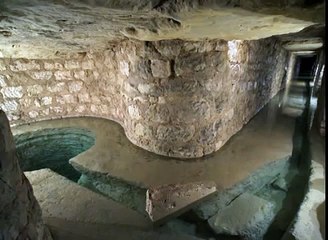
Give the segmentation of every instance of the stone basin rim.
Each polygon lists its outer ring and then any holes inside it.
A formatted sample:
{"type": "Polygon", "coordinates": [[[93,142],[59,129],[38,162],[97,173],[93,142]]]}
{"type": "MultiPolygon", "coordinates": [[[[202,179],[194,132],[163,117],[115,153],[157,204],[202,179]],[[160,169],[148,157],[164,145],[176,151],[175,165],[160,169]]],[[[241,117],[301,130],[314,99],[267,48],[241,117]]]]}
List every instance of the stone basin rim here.
{"type": "MultiPolygon", "coordinates": [[[[185,157],[169,156],[162,154],[153,152],[138,145],[126,134],[126,131],[122,123],[112,118],[92,115],[85,115],[81,116],[67,116],[57,117],[45,118],[41,118],[27,122],[21,122],[12,124],[11,127],[12,128],[20,127],[47,121],[65,119],[91,118],[111,121],[118,125],[123,130],[124,134],[124,135],[129,141],[131,143],[136,147],[142,150],[146,151],[151,154],[154,154],[154,156],[163,158],[163,160],[170,161],[186,161],[190,162],[195,161],[201,161],[206,160],[206,159],[211,157],[216,151],[202,156],[200,157],[185,157]]],[[[94,135],[95,133],[95,144],[90,148],[83,152],[84,153],[88,151],[92,151],[97,147],[97,133],[91,130],[93,129],[86,127],[84,127],[85,129],[91,131],[94,135]]],[[[50,128],[42,128],[32,131],[34,132],[35,131],[54,128],[52,127],[50,128]]],[[[27,132],[24,131],[23,133],[15,134],[13,135],[19,135],[27,132]]],[[[82,127],[78,127],[76,128],[80,128],[82,127]]]]}

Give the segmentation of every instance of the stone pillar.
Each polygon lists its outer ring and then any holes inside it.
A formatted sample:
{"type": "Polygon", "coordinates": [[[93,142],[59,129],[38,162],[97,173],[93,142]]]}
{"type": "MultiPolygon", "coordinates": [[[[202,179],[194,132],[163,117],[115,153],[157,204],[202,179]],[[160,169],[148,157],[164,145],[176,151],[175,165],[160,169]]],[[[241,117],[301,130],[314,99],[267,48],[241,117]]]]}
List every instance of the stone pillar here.
{"type": "MultiPolygon", "coordinates": [[[[180,158],[193,158],[207,155],[219,149],[236,133],[275,95],[280,91],[286,60],[286,52],[275,38],[258,41],[228,41],[215,40],[192,42],[173,40],[145,43],[140,43],[123,58],[117,54],[119,64],[122,74],[127,76],[122,85],[122,104],[124,112],[123,123],[126,135],[132,143],[149,151],[162,155],[180,158]]],[[[127,49],[115,51],[125,53],[127,49]]]]}
{"type": "Polygon", "coordinates": [[[291,83],[294,76],[294,72],[296,61],[296,56],[295,54],[291,52],[290,55],[289,59],[287,72],[286,79],[286,85],[283,98],[283,108],[285,104],[286,104],[291,83]]]}
{"type": "Polygon", "coordinates": [[[5,240],[24,240],[28,239],[35,240],[42,240],[51,239],[50,233],[44,225],[42,220],[40,207],[33,194],[32,188],[29,182],[19,167],[14,141],[10,129],[8,120],[4,112],[0,110],[0,239],[5,240]]]}

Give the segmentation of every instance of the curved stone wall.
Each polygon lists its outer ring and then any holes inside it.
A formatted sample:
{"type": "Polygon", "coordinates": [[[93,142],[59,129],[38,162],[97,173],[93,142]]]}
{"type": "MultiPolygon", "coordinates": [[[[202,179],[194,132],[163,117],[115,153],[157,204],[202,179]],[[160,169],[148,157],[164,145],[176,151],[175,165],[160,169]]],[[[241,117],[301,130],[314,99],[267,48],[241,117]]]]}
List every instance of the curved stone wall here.
{"type": "Polygon", "coordinates": [[[217,150],[261,109],[283,86],[287,53],[274,37],[256,41],[237,41],[207,40],[196,42],[177,40],[170,40],[150,42],[128,41],[114,43],[103,53],[82,53],[73,58],[54,60],[42,60],[4,59],[0,64],[0,107],[8,113],[13,124],[52,118],[87,115],[97,116],[112,119],[118,122],[124,127],[127,137],[135,144],[147,150],[163,155],[182,158],[201,157],[217,150]]]}

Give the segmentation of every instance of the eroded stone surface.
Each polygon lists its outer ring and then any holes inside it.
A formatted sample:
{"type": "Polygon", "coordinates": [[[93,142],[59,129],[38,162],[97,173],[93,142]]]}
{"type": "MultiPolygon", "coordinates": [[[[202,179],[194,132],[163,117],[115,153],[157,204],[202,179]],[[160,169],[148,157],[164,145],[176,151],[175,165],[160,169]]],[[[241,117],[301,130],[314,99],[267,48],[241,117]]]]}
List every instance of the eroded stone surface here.
{"type": "MultiPolygon", "coordinates": [[[[174,1],[127,1],[123,0],[117,1],[81,1],[73,0],[68,3],[62,0],[50,1],[31,0],[27,1],[13,1],[5,0],[1,2],[2,16],[0,24],[1,30],[0,48],[1,56],[10,57],[37,58],[50,58],[57,57],[63,54],[106,49],[108,41],[119,40],[126,38],[148,41],[171,39],[197,40],[204,39],[223,39],[227,40],[238,39],[247,40],[264,38],[276,35],[297,32],[316,23],[324,23],[324,4],[317,6],[306,6],[303,0],[282,2],[270,1],[213,1],[209,0],[203,1],[194,0],[174,1]]],[[[73,61],[66,61],[65,66],[71,69],[75,69],[80,66],[73,61]]],[[[38,66],[18,63],[16,68],[33,68],[38,66]]]]}
{"type": "Polygon", "coordinates": [[[0,107],[10,114],[13,124],[46,119],[89,115],[117,120],[123,126],[130,141],[147,150],[162,155],[183,158],[192,158],[207,155],[219,149],[246,123],[283,87],[287,54],[277,39],[271,38],[257,41],[229,41],[217,40],[191,41],[173,40],[149,42],[133,41],[124,41],[111,45],[110,49],[103,52],[82,54],[71,59],[67,58],[52,60],[1,60],[8,68],[0,73],[11,80],[9,87],[6,79],[2,84],[0,97],[4,99],[0,107]],[[51,80],[34,79],[30,73],[39,71],[41,75],[45,72],[52,72],[51,80]],[[87,64],[88,69],[76,69],[87,64]],[[16,71],[7,70],[12,68],[16,71]]]}
{"type": "Polygon", "coordinates": [[[52,239],[50,234],[43,224],[41,210],[39,205],[33,194],[32,188],[28,180],[21,171],[17,159],[14,141],[10,129],[8,120],[4,112],[0,110],[0,190],[0,238],[5,240],[14,239],[26,239],[45,240],[52,239]]]}
{"type": "Polygon", "coordinates": [[[254,195],[248,193],[244,193],[236,199],[228,206],[220,211],[215,215],[208,220],[210,225],[215,232],[219,234],[224,234],[236,236],[241,236],[245,239],[252,239],[254,240],[259,239],[263,236],[270,224],[274,214],[274,205],[271,203],[254,195]]]}
{"type": "Polygon", "coordinates": [[[134,211],[127,208],[122,205],[89,190],[48,169],[42,169],[25,173],[33,187],[35,195],[39,202],[45,218],[54,218],[77,222],[108,224],[130,225],[142,228],[149,228],[151,224],[150,220],[134,211]]]}
{"type": "Polygon", "coordinates": [[[146,197],[146,210],[153,222],[157,222],[166,220],[170,217],[176,216],[193,207],[201,201],[210,196],[217,191],[216,186],[214,182],[203,182],[198,183],[191,183],[170,185],[166,185],[155,188],[151,188],[147,190],[146,197]]]}

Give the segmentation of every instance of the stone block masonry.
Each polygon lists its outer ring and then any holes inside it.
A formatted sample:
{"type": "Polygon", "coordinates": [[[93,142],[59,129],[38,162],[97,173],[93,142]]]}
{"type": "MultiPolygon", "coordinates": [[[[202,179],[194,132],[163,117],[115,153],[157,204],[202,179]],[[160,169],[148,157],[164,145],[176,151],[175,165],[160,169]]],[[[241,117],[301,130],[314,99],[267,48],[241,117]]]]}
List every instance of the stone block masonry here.
{"type": "Polygon", "coordinates": [[[199,41],[167,40],[151,42],[137,41],[125,41],[114,43],[104,52],[78,54],[72,58],[47,60],[1,59],[0,80],[0,106],[8,115],[12,124],[18,124],[45,119],[78,116],[93,116],[111,119],[121,123],[129,140],[138,146],[161,155],[183,158],[191,158],[204,156],[218,150],[256,114],[283,86],[287,54],[275,37],[253,41],[237,41],[209,40],[199,41]]]}

